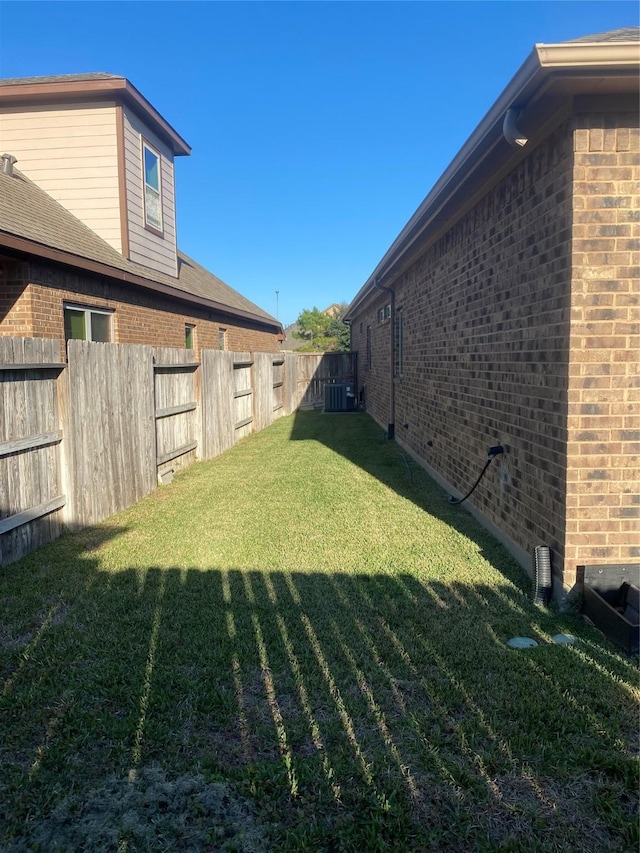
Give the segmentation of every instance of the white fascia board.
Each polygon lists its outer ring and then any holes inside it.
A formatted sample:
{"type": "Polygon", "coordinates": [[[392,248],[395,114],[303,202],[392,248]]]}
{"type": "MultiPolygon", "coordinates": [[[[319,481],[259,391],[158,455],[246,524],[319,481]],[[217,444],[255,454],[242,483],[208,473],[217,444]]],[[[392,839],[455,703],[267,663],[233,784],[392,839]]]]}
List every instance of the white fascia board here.
{"type": "Polygon", "coordinates": [[[587,43],[581,42],[550,44],[539,43],[535,45],[541,67],[556,68],[578,68],[582,67],[608,69],[637,64],[640,62],[640,41],[621,41],[619,42],[595,42],[587,43]]]}

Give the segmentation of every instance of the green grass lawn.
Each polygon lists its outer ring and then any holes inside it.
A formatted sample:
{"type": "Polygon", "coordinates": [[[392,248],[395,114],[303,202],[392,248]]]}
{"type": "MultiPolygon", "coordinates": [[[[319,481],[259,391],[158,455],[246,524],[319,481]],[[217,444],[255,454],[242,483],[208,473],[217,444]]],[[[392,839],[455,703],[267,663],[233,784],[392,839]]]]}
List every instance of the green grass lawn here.
{"type": "Polygon", "coordinates": [[[530,581],[507,553],[463,509],[448,505],[442,493],[366,415],[339,416],[309,412],[281,420],[214,461],[196,464],[134,507],[97,527],[65,537],[0,571],[0,673],[1,679],[0,850],[5,851],[449,851],[634,851],[638,844],[638,673],[635,665],[579,618],[532,606],[530,581]],[[540,647],[517,652],[505,644],[514,634],[535,637],[540,647]],[[576,635],[573,647],[550,642],[559,631],[576,635]]]}

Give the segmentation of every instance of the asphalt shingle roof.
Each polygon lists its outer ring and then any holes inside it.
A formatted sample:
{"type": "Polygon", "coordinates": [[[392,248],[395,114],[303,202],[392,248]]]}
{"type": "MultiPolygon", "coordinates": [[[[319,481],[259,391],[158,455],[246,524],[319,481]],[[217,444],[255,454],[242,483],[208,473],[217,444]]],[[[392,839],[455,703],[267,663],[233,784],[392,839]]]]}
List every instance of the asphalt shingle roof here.
{"type": "Polygon", "coordinates": [[[98,80],[105,79],[125,79],[122,76],[106,72],[92,72],[88,73],[82,73],[59,75],[39,76],[15,78],[1,78],[0,85],[27,85],[37,83],[47,84],[52,83],[77,82],[98,80]]]}
{"type": "Polygon", "coordinates": [[[640,27],[628,27],[618,29],[611,31],[586,36],[571,40],[571,43],[591,43],[631,41],[640,41],[640,27]]]}
{"type": "Polygon", "coordinates": [[[187,299],[191,296],[207,299],[238,311],[254,315],[256,319],[279,325],[274,318],[182,252],[178,251],[178,279],[162,274],[127,259],[34,183],[15,168],[12,177],[0,172],[0,246],[2,242],[2,232],[84,259],[102,264],[112,269],[115,275],[120,271],[182,291],[187,299]]]}

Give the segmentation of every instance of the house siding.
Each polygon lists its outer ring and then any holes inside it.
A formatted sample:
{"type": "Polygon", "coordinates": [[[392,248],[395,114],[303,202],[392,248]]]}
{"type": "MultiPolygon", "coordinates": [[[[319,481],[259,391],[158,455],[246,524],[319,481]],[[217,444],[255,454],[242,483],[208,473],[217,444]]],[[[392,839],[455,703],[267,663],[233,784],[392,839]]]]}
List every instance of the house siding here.
{"type": "Polygon", "coordinates": [[[22,172],[117,250],[122,253],[115,103],[100,104],[80,103],[63,107],[0,107],[0,148],[18,158],[17,166],[22,172]]]}
{"type": "MultiPolygon", "coordinates": [[[[492,529],[497,530],[518,555],[531,555],[536,545],[551,546],[555,580],[569,590],[576,581],[576,564],[605,557],[615,561],[637,556],[632,530],[638,509],[631,451],[638,427],[631,383],[634,369],[629,344],[637,328],[631,321],[637,295],[632,289],[638,198],[632,198],[630,151],[638,150],[637,136],[629,137],[629,116],[606,116],[611,140],[609,148],[574,155],[574,146],[591,149],[602,134],[601,125],[580,130],[568,119],[533,150],[394,281],[395,304],[404,314],[404,366],[402,376],[394,378],[396,439],[459,495],[467,492],[481,471],[490,446],[502,444],[506,452],[492,463],[470,501],[492,529]],[[623,228],[599,247],[597,225],[614,222],[623,228]],[[613,145],[632,145],[636,147],[614,152],[613,145]],[[587,172],[606,167],[618,172],[587,172]]],[[[372,365],[358,377],[368,411],[384,427],[390,418],[390,324],[377,322],[377,312],[390,298],[382,292],[352,319],[352,346],[365,360],[367,325],[372,329],[372,365]]]]}
{"type": "Polygon", "coordinates": [[[129,259],[152,269],[173,276],[177,276],[177,252],[175,196],[173,155],[168,147],[129,109],[123,109],[126,199],[129,240],[129,259]],[[161,154],[161,184],[163,231],[162,236],[145,228],[142,180],[142,137],[161,154]]]}
{"type": "Polygon", "coordinates": [[[280,351],[277,336],[256,323],[234,320],[230,316],[194,306],[160,295],[69,270],[53,265],[36,263],[24,264],[0,260],[0,274],[10,287],[2,289],[0,304],[0,335],[58,338],[64,348],[63,303],[71,302],[89,307],[114,311],[114,342],[185,348],[185,324],[193,324],[195,328],[195,354],[201,349],[219,349],[219,330],[225,330],[225,349],[235,351],[280,351]]]}

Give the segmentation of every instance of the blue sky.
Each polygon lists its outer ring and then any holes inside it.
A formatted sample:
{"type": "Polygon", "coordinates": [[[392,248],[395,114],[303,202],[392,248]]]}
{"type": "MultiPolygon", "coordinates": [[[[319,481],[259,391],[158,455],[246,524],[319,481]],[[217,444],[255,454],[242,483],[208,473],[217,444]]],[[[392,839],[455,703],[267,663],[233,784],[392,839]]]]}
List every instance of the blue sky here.
{"type": "Polygon", "coordinates": [[[14,77],[99,71],[125,75],[193,147],[192,156],[177,160],[178,237],[182,249],[286,325],[294,321],[303,309],[351,300],[412,214],[538,41],[552,43],[639,23],[638,3],[609,0],[461,2],[114,2],[8,2],[0,1],[0,77],[14,77]]]}

